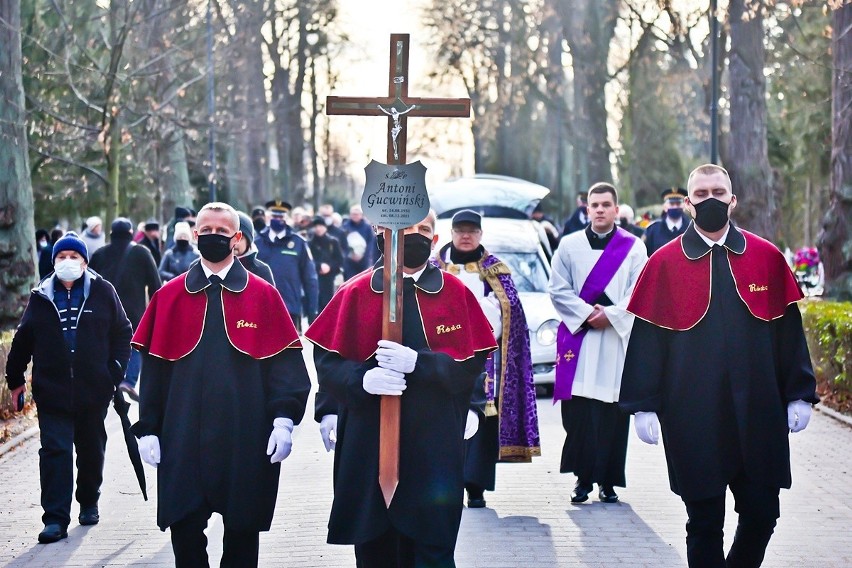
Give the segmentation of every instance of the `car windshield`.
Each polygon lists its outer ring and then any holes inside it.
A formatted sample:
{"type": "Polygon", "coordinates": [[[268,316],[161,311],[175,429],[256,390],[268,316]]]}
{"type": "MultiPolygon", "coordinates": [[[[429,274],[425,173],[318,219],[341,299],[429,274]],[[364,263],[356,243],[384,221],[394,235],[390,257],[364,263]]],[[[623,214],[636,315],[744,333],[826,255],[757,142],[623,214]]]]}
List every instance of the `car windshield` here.
{"type": "Polygon", "coordinates": [[[511,268],[513,281],[516,287],[519,292],[546,292],[549,279],[547,271],[539,255],[534,252],[504,252],[495,252],[495,256],[502,260],[511,268]]]}

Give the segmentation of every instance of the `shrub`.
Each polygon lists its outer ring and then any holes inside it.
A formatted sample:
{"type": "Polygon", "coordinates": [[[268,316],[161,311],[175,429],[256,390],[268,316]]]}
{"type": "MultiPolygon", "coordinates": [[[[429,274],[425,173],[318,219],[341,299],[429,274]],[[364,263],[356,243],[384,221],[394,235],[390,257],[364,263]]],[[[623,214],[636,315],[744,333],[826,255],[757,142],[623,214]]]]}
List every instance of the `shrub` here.
{"type": "Polygon", "coordinates": [[[801,304],[804,326],[821,395],[825,403],[838,410],[849,412],[852,408],[852,303],[809,300],[801,304]]]}

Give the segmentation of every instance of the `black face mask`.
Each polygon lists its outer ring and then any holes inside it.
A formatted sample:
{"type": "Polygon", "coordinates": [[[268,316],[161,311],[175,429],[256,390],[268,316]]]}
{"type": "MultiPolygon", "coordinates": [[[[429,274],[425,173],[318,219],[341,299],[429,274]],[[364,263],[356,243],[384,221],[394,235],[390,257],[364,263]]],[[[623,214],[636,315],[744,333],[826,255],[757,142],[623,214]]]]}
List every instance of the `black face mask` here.
{"type": "Polygon", "coordinates": [[[189,241],[181,239],[182,240],[176,240],[175,243],[175,247],[176,249],[181,251],[185,251],[189,249],[190,245],[189,241]]]}
{"type": "Polygon", "coordinates": [[[730,204],[721,201],[715,198],[709,198],[701,202],[693,205],[696,211],[695,222],[698,227],[710,233],[716,232],[724,228],[729,219],[728,214],[728,208],[730,204]]]}
{"type": "MultiPolygon", "coordinates": [[[[428,260],[431,253],[432,239],[416,233],[403,236],[403,265],[407,268],[418,268],[424,265],[428,260]]],[[[384,253],[384,234],[378,234],[376,242],[381,255],[384,253]]]]}
{"type": "Polygon", "coordinates": [[[204,259],[212,263],[217,263],[226,259],[232,252],[231,240],[235,235],[230,236],[217,234],[204,234],[198,236],[198,246],[199,252],[204,259]]]}
{"type": "Polygon", "coordinates": [[[677,207],[674,207],[667,210],[667,216],[674,221],[680,220],[683,216],[683,210],[677,207]]]}

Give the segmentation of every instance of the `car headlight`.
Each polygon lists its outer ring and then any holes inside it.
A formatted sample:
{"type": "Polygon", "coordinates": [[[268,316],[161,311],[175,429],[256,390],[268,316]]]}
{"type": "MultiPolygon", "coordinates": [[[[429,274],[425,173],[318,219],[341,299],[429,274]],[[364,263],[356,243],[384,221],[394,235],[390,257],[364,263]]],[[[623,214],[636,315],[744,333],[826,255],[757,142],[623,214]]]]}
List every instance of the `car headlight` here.
{"type": "Polygon", "coordinates": [[[558,329],[560,321],[553,319],[546,321],[540,325],[536,332],[536,338],[539,344],[546,346],[552,345],[556,342],[558,329]]]}

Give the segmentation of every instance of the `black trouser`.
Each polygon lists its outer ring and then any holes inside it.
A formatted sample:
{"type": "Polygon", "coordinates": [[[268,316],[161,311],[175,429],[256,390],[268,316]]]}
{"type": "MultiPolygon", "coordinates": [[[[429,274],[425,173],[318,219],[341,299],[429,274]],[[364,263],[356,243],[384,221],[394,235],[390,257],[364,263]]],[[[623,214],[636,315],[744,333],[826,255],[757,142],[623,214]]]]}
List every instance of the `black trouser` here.
{"type": "Polygon", "coordinates": [[[38,418],[41,444],[39,459],[41,494],[41,504],[44,511],[42,518],[44,524],[58,524],[67,527],[70,522],[70,515],[74,476],[73,452],[76,448],[77,482],[76,499],[82,508],[97,506],[103,477],[105,449],[107,438],[104,423],[108,406],[66,413],[55,413],[40,410],[38,418]]]}
{"type": "Polygon", "coordinates": [[[689,519],[687,523],[687,555],[689,568],[755,568],[760,566],[780,513],[778,488],[751,482],[741,472],[729,485],[735,500],[735,509],[739,516],[734,541],[726,559],[724,554],[723,533],[726,494],[698,501],[684,501],[689,519]]]}
{"type": "Polygon", "coordinates": [[[290,312],[289,314],[296,330],[301,334],[302,320],[302,315],[290,312]]]}
{"type": "Polygon", "coordinates": [[[488,416],[480,423],[480,427],[474,436],[466,441],[466,448],[464,468],[464,477],[465,487],[472,496],[480,496],[484,490],[492,491],[495,489],[496,473],[496,467],[499,457],[499,416],[488,416]]]}
{"type": "Polygon", "coordinates": [[[356,568],[455,568],[454,557],[454,549],[428,545],[419,543],[392,528],[376,539],[360,545],[355,545],[356,568]]]}
{"type": "MultiPolygon", "coordinates": [[[[171,526],[170,530],[176,568],[196,568],[209,566],[206,548],[208,542],[204,532],[212,512],[205,508],[196,511],[171,526]]],[[[223,544],[223,552],[220,567],[227,568],[257,567],[258,563],[259,541],[259,533],[255,531],[236,531],[230,530],[226,527],[224,531],[223,544]]]]}
{"type": "Polygon", "coordinates": [[[318,313],[322,311],[330,301],[334,293],[334,288],[335,274],[327,274],[325,275],[318,275],[318,313]]]}

